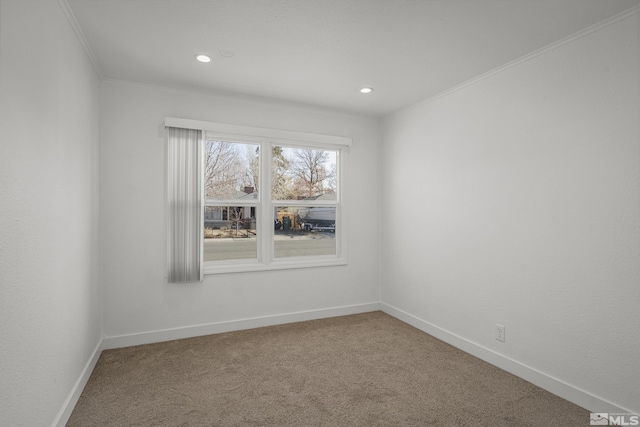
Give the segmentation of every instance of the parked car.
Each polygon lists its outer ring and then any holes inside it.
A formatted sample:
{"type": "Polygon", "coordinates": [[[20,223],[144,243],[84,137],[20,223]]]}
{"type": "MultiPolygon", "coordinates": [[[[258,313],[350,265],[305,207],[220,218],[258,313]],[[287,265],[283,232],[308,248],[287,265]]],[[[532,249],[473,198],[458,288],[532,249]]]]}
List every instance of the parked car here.
{"type": "Polygon", "coordinates": [[[311,231],[315,230],[323,232],[334,232],[335,234],[335,224],[319,224],[305,223],[301,223],[301,228],[307,231],[311,231]]]}

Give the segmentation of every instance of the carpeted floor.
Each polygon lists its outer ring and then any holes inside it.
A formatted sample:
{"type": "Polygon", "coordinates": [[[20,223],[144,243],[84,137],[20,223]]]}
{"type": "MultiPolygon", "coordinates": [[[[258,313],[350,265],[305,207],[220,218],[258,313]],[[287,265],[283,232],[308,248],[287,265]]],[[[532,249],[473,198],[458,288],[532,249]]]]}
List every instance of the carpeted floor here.
{"type": "Polygon", "coordinates": [[[381,312],[363,314],[325,319],[104,351],[67,425],[72,426],[530,426],[588,426],[590,412],[457,349],[381,312]]]}

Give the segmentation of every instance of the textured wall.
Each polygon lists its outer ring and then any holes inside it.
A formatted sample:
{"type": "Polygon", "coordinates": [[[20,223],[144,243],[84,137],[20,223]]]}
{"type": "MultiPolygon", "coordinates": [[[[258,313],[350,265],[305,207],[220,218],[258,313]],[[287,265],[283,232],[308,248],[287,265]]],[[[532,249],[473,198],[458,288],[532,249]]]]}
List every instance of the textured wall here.
{"type": "Polygon", "coordinates": [[[637,14],[507,68],[436,99],[387,117],[383,124],[383,223],[392,223],[401,209],[404,223],[414,224],[410,237],[387,228],[383,231],[382,301],[445,330],[619,406],[640,412],[640,350],[640,206],[638,18],[637,14]],[[494,340],[494,322],[506,325],[506,343],[494,340]]]}
{"type": "Polygon", "coordinates": [[[10,426],[28,426],[51,425],[101,339],[98,236],[99,176],[99,110],[100,82],[57,1],[2,1],[0,5],[1,26],[0,93],[1,142],[0,150],[0,424],[10,426]]]}

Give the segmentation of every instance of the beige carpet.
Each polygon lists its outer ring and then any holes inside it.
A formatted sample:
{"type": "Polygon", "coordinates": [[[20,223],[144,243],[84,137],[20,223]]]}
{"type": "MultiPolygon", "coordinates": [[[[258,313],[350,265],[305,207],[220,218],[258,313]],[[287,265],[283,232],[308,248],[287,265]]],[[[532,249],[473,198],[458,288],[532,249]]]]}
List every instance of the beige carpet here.
{"type": "Polygon", "coordinates": [[[67,425],[72,426],[536,426],[589,426],[589,412],[457,349],[381,312],[369,313],[248,330],[147,345],[104,351],[67,425]]]}

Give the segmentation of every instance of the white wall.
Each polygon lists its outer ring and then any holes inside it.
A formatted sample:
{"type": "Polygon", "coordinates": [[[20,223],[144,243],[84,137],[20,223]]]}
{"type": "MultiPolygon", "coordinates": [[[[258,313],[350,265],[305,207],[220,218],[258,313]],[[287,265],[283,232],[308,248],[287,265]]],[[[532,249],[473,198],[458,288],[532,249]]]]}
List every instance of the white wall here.
{"type": "Polygon", "coordinates": [[[62,10],[55,0],[40,1],[2,0],[0,4],[0,129],[0,351],[0,424],[10,426],[29,426],[50,425],[61,413],[101,339],[98,232],[99,182],[99,109],[100,81],[62,10]]]}
{"type": "Polygon", "coordinates": [[[106,337],[120,337],[135,334],[132,339],[107,339],[106,346],[117,346],[205,333],[344,312],[333,308],[347,307],[351,310],[371,310],[371,306],[359,305],[379,302],[379,212],[379,176],[377,167],[379,156],[379,128],[377,120],[290,105],[257,101],[238,97],[219,97],[106,81],[103,85],[103,175],[104,329],[106,337]],[[165,148],[163,121],[166,116],[270,128],[353,137],[353,144],[348,155],[349,167],[345,178],[348,203],[351,209],[348,215],[348,266],[207,276],[203,282],[188,284],[167,284],[165,277],[165,230],[164,226],[165,148]],[[233,323],[242,319],[267,318],[257,322],[233,323]],[[302,312],[301,316],[286,316],[302,312]]]}
{"type": "Polygon", "coordinates": [[[640,262],[639,29],[637,14],[511,66],[438,97],[383,119],[383,223],[413,224],[402,232],[385,226],[382,239],[382,303],[389,310],[504,366],[519,365],[535,377],[535,370],[571,386],[565,395],[593,409],[611,409],[603,401],[640,413],[640,262]],[[506,325],[506,343],[494,340],[494,323],[506,325]]]}

